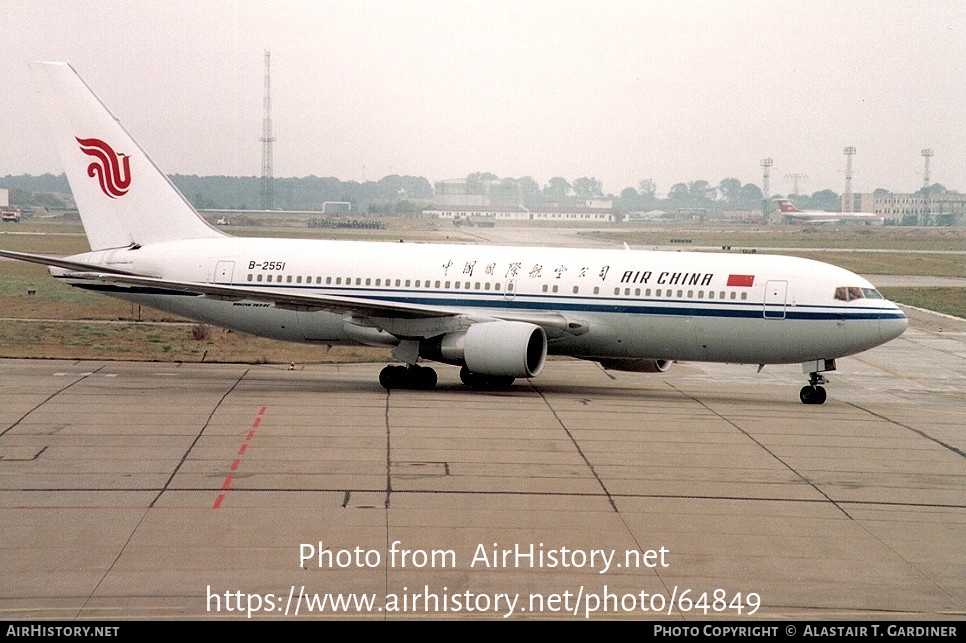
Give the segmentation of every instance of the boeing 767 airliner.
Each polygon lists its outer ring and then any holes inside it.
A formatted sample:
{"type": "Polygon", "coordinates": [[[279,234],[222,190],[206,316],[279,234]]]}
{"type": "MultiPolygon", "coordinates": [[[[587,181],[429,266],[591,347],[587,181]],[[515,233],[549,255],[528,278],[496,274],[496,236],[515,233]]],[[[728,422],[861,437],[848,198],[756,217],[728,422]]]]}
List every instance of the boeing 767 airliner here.
{"type": "Polygon", "coordinates": [[[822,404],[826,398],[824,373],[835,369],[835,358],[860,353],[897,337],[907,328],[907,318],[897,306],[883,298],[867,280],[839,267],[800,258],[744,254],[278,239],[233,238],[205,222],[67,63],[36,63],[35,68],[91,251],[64,258],[0,251],[3,256],[49,265],[53,276],[69,284],[205,322],[279,340],[337,345],[349,344],[392,347],[392,356],[403,364],[386,366],[378,379],[385,388],[434,388],[437,372],[417,362],[428,360],[460,366],[462,382],[471,387],[508,387],[517,378],[537,377],[550,354],[595,361],[608,369],[661,373],[678,360],[764,365],[802,363],[809,380],[799,394],[805,404],[822,404]]]}

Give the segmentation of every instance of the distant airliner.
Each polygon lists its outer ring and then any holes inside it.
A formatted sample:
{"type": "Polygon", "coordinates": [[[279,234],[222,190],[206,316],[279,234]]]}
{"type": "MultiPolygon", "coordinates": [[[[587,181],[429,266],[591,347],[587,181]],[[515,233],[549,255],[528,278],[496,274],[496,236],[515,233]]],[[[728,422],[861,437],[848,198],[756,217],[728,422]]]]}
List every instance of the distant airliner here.
{"type": "Polygon", "coordinates": [[[52,113],[52,125],[92,251],[63,259],[1,250],[0,255],[49,265],[53,276],[74,286],[260,336],[307,343],[387,346],[403,365],[387,365],[378,378],[384,388],[434,388],[437,372],[416,362],[428,360],[461,366],[461,379],[469,387],[509,387],[515,379],[536,377],[550,353],[599,362],[606,369],[663,373],[674,360],[759,364],[802,363],[810,379],[800,392],[801,402],[820,405],[826,398],[824,373],[835,369],[835,359],[866,350],[898,337],[907,327],[907,317],[862,277],[832,265],[791,257],[735,254],[283,239],[233,238],[205,222],[66,63],[37,63],[35,67],[52,113]]]}
{"type": "Polygon", "coordinates": [[[778,199],[777,202],[783,217],[788,221],[802,223],[831,223],[850,222],[883,223],[884,217],[869,213],[854,212],[850,213],[840,212],[829,212],[814,210],[803,211],[799,209],[788,199],[778,199]]]}

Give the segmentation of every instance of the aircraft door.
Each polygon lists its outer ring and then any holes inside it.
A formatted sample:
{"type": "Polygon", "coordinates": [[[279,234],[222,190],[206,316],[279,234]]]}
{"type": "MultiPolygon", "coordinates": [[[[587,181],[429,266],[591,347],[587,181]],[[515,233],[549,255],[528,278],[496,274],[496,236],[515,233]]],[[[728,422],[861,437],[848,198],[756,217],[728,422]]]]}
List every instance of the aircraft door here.
{"type": "Polygon", "coordinates": [[[234,261],[218,261],[215,268],[213,283],[224,284],[232,284],[234,261]]]}
{"type": "Polygon", "coordinates": [[[785,319],[786,313],[787,281],[776,281],[766,281],[763,315],[765,319],[785,319]]]}
{"type": "Polygon", "coordinates": [[[516,294],[516,279],[510,279],[506,281],[504,291],[504,296],[505,300],[511,301],[515,298],[516,294]]]}

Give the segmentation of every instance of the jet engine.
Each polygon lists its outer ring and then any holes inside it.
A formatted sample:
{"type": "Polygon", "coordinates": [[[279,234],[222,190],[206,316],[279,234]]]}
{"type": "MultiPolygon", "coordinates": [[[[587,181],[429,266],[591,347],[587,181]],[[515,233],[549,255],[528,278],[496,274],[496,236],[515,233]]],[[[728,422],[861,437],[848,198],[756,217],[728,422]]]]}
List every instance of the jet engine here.
{"type": "Polygon", "coordinates": [[[441,362],[464,365],[470,372],[486,376],[515,378],[536,376],[541,371],[547,357],[547,337],[542,327],[530,323],[513,321],[493,321],[472,324],[466,331],[449,333],[423,343],[420,350],[422,356],[441,362]]]}
{"type": "Polygon", "coordinates": [[[598,361],[603,368],[610,370],[626,371],[631,372],[654,373],[663,372],[667,371],[672,362],[671,360],[651,359],[603,359],[598,361]]]}

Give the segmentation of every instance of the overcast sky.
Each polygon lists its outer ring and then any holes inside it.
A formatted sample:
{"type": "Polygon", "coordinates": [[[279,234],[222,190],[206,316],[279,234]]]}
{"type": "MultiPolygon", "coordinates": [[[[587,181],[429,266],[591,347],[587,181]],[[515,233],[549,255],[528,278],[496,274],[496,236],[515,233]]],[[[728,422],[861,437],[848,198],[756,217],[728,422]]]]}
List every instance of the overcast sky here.
{"type": "Polygon", "coordinates": [[[3,0],[0,175],[63,171],[39,108],[27,63],[34,60],[69,61],[167,174],[255,176],[261,174],[264,52],[270,49],[275,176],[332,176],[344,180],[376,180],[388,174],[417,175],[435,181],[487,170],[501,177],[533,177],[542,187],[551,177],[597,177],[610,194],[652,178],[661,197],[676,183],[702,179],[714,184],[728,177],[762,185],[761,159],[772,157],[771,194],[791,192],[790,174],[804,174],[799,191],[845,190],[845,147],[854,145],[853,191],[913,191],[922,186],[922,148],[933,148],[930,182],[966,192],[966,3],[961,0],[795,1],[516,0],[440,1],[207,1],[3,0]]]}

